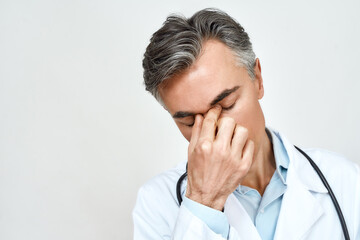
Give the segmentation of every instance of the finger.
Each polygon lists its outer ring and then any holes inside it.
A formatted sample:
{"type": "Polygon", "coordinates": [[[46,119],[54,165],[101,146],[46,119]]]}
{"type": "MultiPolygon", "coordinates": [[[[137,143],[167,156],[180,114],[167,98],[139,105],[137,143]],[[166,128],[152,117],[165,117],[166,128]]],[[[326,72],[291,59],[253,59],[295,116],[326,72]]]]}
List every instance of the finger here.
{"type": "Polygon", "coordinates": [[[241,177],[241,178],[239,182],[240,185],[244,177],[245,176],[247,175],[251,167],[253,162],[253,158],[255,146],[254,142],[252,140],[248,140],[245,145],[243,151],[243,155],[242,157],[240,166],[238,170],[240,171],[239,177],[240,175],[241,177]]]}
{"type": "Polygon", "coordinates": [[[202,115],[198,114],[196,115],[195,116],[195,121],[192,129],[192,133],[189,145],[189,152],[192,152],[194,149],[199,138],[201,132],[202,122],[203,124],[203,119],[202,115]]]}
{"type": "Polygon", "coordinates": [[[243,154],[242,158],[243,166],[245,171],[248,171],[252,163],[253,159],[254,152],[255,146],[254,142],[252,140],[248,140],[245,145],[244,149],[243,150],[243,154]]]}
{"type": "Polygon", "coordinates": [[[204,140],[208,140],[212,142],[214,140],[215,136],[216,127],[218,119],[221,113],[221,106],[217,105],[216,106],[210,109],[206,115],[206,116],[203,121],[202,127],[199,139],[204,140]]]}
{"type": "Polygon", "coordinates": [[[218,123],[218,131],[217,133],[215,142],[219,143],[220,144],[224,144],[230,146],[236,125],[236,123],[234,119],[229,117],[220,118],[220,119],[218,123]]]}
{"type": "Polygon", "coordinates": [[[232,151],[238,156],[241,157],[242,155],[243,149],[246,142],[248,138],[248,130],[244,127],[240,125],[237,124],[235,128],[234,133],[231,144],[232,151]]]}

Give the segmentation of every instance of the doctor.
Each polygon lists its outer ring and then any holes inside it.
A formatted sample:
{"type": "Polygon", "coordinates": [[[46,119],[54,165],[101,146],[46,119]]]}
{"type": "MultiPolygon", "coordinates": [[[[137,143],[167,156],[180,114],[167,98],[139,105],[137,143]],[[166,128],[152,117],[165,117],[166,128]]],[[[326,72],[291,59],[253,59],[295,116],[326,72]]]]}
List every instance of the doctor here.
{"type": "MultiPolygon", "coordinates": [[[[294,147],[284,135],[266,126],[264,116],[259,101],[264,95],[264,90],[260,62],[255,56],[248,35],[240,25],[225,13],[215,9],[203,9],[189,19],[178,16],[169,16],[163,26],[153,35],[145,53],[143,63],[145,84],[147,88],[172,116],[181,133],[189,141],[188,159],[176,167],[161,174],[148,181],[139,191],[137,201],[133,211],[134,229],[134,239],[202,239],[206,240],[219,239],[292,239],[344,239],[338,215],[327,190],[308,160],[294,147]],[[177,182],[187,169],[188,176],[180,183],[182,203],[178,202],[176,191],[177,182]]],[[[306,153],[310,156],[323,172],[335,195],[345,218],[350,239],[360,240],[360,175],[359,166],[330,151],[315,149],[305,149],[306,153]]]]}

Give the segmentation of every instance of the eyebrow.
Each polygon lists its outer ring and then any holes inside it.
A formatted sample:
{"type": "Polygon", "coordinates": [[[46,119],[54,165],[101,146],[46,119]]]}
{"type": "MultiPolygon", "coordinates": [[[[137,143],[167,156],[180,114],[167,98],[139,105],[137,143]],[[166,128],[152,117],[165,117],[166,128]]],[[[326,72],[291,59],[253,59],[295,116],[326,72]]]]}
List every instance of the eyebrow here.
{"type": "MultiPolygon", "coordinates": [[[[237,90],[241,86],[236,86],[230,89],[226,89],[222,91],[222,92],[215,97],[213,101],[211,101],[210,106],[213,106],[224,99],[225,98],[237,90]]],[[[178,111],[171,117],[176,118],[183,118],[196,115],[196,113],[183,111],[178,111]]]]}
{"type": "Polygon", "coordinates": [[[226,89],[219,94],[210,104],[210,106],[214,106],[216,104],[221,101],[232,93],[236,91],[239,87],[240,86],[235,86],[235,87],[230,89],[226,89]]]}

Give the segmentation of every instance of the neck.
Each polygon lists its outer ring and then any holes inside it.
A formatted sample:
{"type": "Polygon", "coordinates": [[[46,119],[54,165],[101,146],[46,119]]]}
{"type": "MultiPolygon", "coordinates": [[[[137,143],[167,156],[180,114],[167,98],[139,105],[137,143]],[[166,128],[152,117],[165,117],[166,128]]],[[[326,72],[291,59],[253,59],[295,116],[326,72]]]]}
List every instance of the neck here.
{"type": "Polygon", "coordinates": [[[264,132],[258,149],[255,149],[254,157],[252,165],[246,177],[242,180],[241,185],[250,187],[256,189],[260,194],[262,196],[274,173],[276,166],[274,154],[272,144],[269,139],[265,131],[264,132]]]}

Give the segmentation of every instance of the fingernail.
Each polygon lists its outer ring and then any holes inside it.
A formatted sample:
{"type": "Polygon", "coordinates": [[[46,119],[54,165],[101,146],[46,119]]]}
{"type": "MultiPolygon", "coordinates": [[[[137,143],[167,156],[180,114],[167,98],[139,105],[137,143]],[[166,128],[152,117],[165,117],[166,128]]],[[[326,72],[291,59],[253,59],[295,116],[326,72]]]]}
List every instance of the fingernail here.
{"type": "Polygon", "coordinates": [[[195,117],[195,121],[200,121],[202,116],[201,114],[196,114],[195,117]]]}

